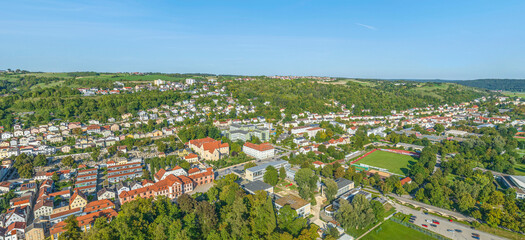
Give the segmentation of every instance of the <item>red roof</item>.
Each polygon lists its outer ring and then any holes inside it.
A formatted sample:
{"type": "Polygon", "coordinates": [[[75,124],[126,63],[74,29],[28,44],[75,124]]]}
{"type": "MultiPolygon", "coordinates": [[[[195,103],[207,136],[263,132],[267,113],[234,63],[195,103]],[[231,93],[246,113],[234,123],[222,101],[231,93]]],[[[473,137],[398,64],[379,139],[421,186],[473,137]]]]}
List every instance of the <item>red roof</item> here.
{"type": "MultiPolygon", "coordinates": [[[[76,218],[78,222],[79,227],[81,227],[86,225],[91,224],[98,218],[104,216],[108,218],[109,219],[116,217],[118,213],[113,209],[106,209],[104,210],[92,213],[82,216],[80,216],[76,218]]],[[[50,230],[50,234],[53,235],[66,231],[63,229],[66,225],[65,221],[61,221],[53,226],[50,230]]]]}
{"type": "Polygon", "coordinates": [[[401,185],[403,185],[412,181],[412,179],[410,177],[406,177],[400,181],[401,183],[401,185]]]}
{"type": "Polygon", "coordinates": [[[99,211],[108,208],[114,208],[115,206],[115,204],[109,200],[108,199],[104,199],[102,200],[94,201],[87,204],[84,209],[84,212],[88,213],[90,212],[99,211]]]}
{"type": "Polygon", "coordinates": [[[197,155],[193,153],[188,154],[190,155],[185,156],[185,159],[189,159],[198,158],[198,155],[197,155]]]}
{"type": "Polygon", "coordinates": [[[259,144],[259,145],[248,142],[247,142],[243,145],[245,146],[254,149],[258,151],[265,151],[274,149],[274,147],[269,143],[265,143],[259,144]]]}

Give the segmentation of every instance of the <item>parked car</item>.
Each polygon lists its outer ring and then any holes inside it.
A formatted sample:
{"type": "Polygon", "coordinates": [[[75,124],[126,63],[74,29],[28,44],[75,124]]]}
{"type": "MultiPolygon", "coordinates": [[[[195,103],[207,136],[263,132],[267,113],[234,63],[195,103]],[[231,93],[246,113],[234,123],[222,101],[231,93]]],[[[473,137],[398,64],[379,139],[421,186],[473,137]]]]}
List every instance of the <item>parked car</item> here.
{"type": "Polygon", "coordinates": [[[432,221],[427,219],[425,221],[428,223],[432,223],[432,221]]]}
{"type": "Polygon", "coordinates": [[[435,224],[429,224],[433,227],[437,227],[437,225],[435,224]]]}
{"type": "Polygon", "coordinates": [[[452,229],[447,229],[448,232],[454,232],[454,230],[452,229]]]}
{"type": "Polygon", "coordinates": [[[453,222],[453,219],[449,219],[449,222],[453,222]]]}
{"type": "Polygon", "coordinates": [[[424,227],[428,227],[428,225],[424,224],[421,225],[424,227]]]}
{"type": "Polygon", "coordinates": [[[455,231],[461,233],[463,231],[460,229],[455,229],[455,231]]]}
{"type": "Polygon", "coordinates": [[[432,220],[432,223],[436,224],[440,224],[439,221],[435,220],[432,220]]]}

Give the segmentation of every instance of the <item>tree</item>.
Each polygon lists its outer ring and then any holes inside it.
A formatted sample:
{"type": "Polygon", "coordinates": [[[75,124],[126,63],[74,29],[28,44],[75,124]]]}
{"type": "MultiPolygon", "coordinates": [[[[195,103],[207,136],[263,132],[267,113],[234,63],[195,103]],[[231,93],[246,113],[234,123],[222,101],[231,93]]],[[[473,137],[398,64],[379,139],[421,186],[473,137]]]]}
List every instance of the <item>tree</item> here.
{"type": "Polygon", "coordinates": [[[440,133],[444,131],[445,129],[445,127],[443,125],[439,124],[435,124],[434,129],[435,130],[440,133]]]}
{"type": "Polygon", "coordinates": [[[51,181],[52,179],[55,183],[59,181],[60,179],[59,175],[55,172],[52,174],[51,181]]]}
{"type": "Polygon", "coordinates": [[[474,207],[475,205],[475,199],[473,199],[471,195],[467,193],[464,193],[458,200],[458,207],[461,212],[465,212],[474,207]]]}
{"type": "Polygon", "coordinates": [[[257,234],[264,237],[269,235],[273,232],[276,227],[276,219],[275,212],[271,198],[265,195],[266,199],[261,206],[257,206],[254,212],[253,217],[252,224],[252,228],[255,232],[257,234]]]}
{"type": "Polygon", "coordinates": [[[323,181],[326,187],[325,188],[324,193],[328,201],[331,202],[334,198],[335,200],[335,195],[336,195],[338,190],[337,185],[337,184],[334,180],[330,179],[325,179],[323,181]]]}
{"type": "Polygon", "coordinates": [[[317,184],[318,178],[315,174],[314,171],[308,168],[301,168],[296,172],[295,176],[295,180],[298,186],[299,191],[299,195],[304,199],[310,199],[313,195],[314,192],[317,188],[317,184]]]}
{"type": "Polygon", "coordinates": [[[34,165],[39,167],[46,166],[47,164],[47,159],[45,155],[40,154],[36,156],[34,161],[34,165]]]}
{"type": "Polygon", "coordinates": [[[249,168],[257,166],[257,164],[253,162],[249,162],[244,165],[244,170],[248,169],[249,168]]]}
{"type": "Polygon", "coordinates": [[[345,169],[344,168],[340,166],[341,167],[336,168],[335,173],[334,171],[334,176],[336,179],[344,177],[345,173],[345,169]]]}
{"type": "Polygon", "coordinates": [[[186,213],[188,213],[193,212],[195,204],[195,200],[192,198],[187,194],[183,194],[177,198],[177,201],[181,210],[186,213]]]}
{"type": "Polygon", "coordinates": [[[59,236],[59,240],[73,240],[80,239],[81,235],[81,231],[79,225],[78,227],[78,222],[75,215],[72,215],[65,219],[64,221],[66,224],[64,228],[65,230],[66,231],[59,236]]]}
{"type": "Polygon", "coordinates": [[[68,156],[64,158],[61,161],[61,163],[65,166],[72,167],[75,162],[73,158],[70,156],[68,156]]]}
{"type": "Polygon", "coordinates": [[[281,180],[285,180],[287,176],[286,171],[284,167],[281,167],[279,170],[279,176],[281,180]]]}
{"type": "Polygon", "coordinates": [[[286,205],[279,210],[279,214],[277,216],[277,222],[280,228],[285,231],[289,233],[293,236],[297,236],[300,232],[301,228],[302,230],[306,225],[306,219],[304,218],[298,218],[297,212],[290,207],[290,205],[286,205]]]}
{"type": "Polygon", "coordinates": [[[333,176],[333,166],[329,164],[328,164],[324,166],[321,171],[321,175],[327,178],[332,178],[333,176]]]}
{"type": "Polygon", "coordinates": [[[267,167],[263,177],[264,182],[274,186],[278,183],[279,179],[279,175],[277,170],[272,166],[271,165],[267,167]]]}
{"type": "Polygon", "coordinates": [[[385,217],[385,209],[383,205],[383,204],[378,201],[374,200],[372,200],[371,203],[371,207],[373,210],[376,220],[382,221],[385,217]]]}
{"type": "Polygon", "coordinates": [[[92,156],[93,161],[98,161],[98,159],[100,155],[100,150],[99,148],[95,148],[91,153],[91,158],[92,156]]]}

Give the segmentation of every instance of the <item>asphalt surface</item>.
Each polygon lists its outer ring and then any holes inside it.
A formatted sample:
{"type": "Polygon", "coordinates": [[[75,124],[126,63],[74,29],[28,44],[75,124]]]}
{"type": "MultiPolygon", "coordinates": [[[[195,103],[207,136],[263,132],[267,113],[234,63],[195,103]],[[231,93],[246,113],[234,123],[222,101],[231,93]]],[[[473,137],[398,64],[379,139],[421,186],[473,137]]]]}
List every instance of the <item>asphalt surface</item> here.
{"type": "Polygon", "coordinates": [[[506,239],[501,237],[495,236],[478,230],[472,229],[470,227],[457,222],[451,222],[447,219],[424,213],[398,204],[394,204],[395,208],[400,212],[412,215],[417,217],[413,223],[418,226],[423,227],[422,225],[425,224],[428,226],[427,229],[449,238],[454,239],[475,239],[472,234],[479,234],[480,238],[478,239],[493,239],[495,240],[506,239]],[[428,223],[426,220],[433,221],[431,220],[436,220],[441,224],[435,224],[436,226],[431,226],[432,223],[428,223]]]}

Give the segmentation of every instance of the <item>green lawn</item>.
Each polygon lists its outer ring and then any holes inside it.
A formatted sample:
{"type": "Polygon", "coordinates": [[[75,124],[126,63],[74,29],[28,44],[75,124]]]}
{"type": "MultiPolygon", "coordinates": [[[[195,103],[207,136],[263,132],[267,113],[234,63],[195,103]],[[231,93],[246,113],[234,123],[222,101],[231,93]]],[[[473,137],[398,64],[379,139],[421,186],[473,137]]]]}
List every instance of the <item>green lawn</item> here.
{"type": "Polygon", "coordinates": [[[517,175],[525,175],[525,164],[516,164],[514,166],[516,176],[517,175]]]}
{"type": "Polygon", "coordinates": [[[396,239],[402,240],[436,239],[432,237],[418,231],[397,223],[390,220],[388,220],[373,230],[362,238],[364,240],[376,240],[381,239],[398,240],[396,239]]]}
{"type": "Polygon", "coordinates": [[[511,92],[503,91],[505,92],[501,92],[505,95],[511,97],[523,97],[521,98],[525,97],[525,92],[511,92]]]}
{"type": "Polygon", "coordinates": [[[393,153],[381,151],[376,151],[361,160],[356,163],[360,164],[364,164],[381,168],[387,169],[391,172],[403,175],[407,175],[409,166],[416,163],[416,159],[411,156],[393,153]]]}
{"type": "Polygon", "coordinates": [[[521,149],[516,152],[521,156],[524,156],[525,154],[525,149],[521,149]]]}

